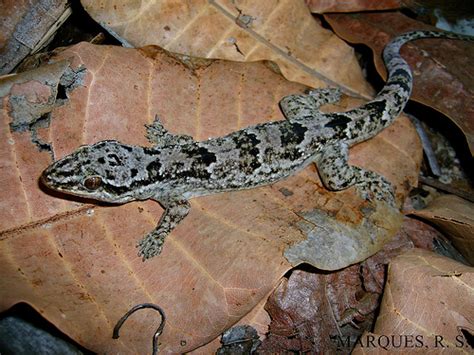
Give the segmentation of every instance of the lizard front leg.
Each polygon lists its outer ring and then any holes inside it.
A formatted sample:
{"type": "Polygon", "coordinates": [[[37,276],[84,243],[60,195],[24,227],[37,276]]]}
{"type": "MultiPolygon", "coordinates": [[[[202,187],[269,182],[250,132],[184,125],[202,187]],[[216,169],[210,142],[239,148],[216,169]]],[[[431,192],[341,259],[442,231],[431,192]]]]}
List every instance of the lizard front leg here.
{"type": "Polygon", "coordinates": [[[138,255],[143,257],[143,261],[161,253],[165,239],[170,233],[188,214],[191,207],[187,199],[171,199],[166,201],[160,200],[159,202],[165,209],[156,228],[145,236],[142,240],[138,242],[137,246],[139,249],[138,255]]]}
{"type": "Polygon", "coordinates": [[[147,130],[146,136],[149,141],[157,147],[162,147],[172,145],[179,145],[188,144],[193,142],[193,138],[191,136],[180,134],[173,134],[168,131],[162,124],[160,120],[158,115],[156,115],[154,120],[151,125],[145,125],[147,130]]]}
{"type": "Polygon", "coordinates": [[[326,187],[332,190],[342,190],[355,185],[364,199],[374,199],[387,202],[390,206],[395,207],[395,196],[392,184],[379,174],[359,167],[348,165],[348,156],[349,148],[347,144],[343,142],[339,142],[326,147],[323,153],[317,158],[315,162],[317,166],[320,177],[326,187]]]}

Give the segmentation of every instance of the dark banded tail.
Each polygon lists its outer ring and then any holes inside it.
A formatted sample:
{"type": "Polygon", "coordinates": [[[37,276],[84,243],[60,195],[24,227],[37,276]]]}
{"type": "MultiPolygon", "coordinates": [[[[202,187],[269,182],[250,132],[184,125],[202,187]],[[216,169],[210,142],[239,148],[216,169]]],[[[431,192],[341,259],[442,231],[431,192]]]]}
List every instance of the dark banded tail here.
{"type": "Polygon", "coordinates": [[[383,54],[384,62],[388,72],[388,78],[386,84],[373,100],[362,106],[356,109],[343,113],[349,117],[351,121],[344,130],[339,133],[344,134],[347,142],[351,144],[363,141],[375,135],[383,129],[391,124],[404,108],[410,97],[412,90],[413,81],[411,69],[408,64],[400,55],[400,48],[406,43],[413,40],[425,38],[439,38],[456,39],[473,41],[474,37],[466,36],[445,32],[423,31],[412,31],[398,36],[390,41],[384,49],[383,54]]]}

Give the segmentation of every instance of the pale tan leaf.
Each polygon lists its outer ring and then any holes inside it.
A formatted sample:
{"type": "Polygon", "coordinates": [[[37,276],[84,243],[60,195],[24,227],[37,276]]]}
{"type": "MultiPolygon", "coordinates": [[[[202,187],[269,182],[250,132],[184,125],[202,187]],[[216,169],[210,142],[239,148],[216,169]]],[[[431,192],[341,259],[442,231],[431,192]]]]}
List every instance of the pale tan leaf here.
{"type": "Polygon", "coordinates": [[[411,211],[411,214],[427,220],[439,227],[451,240],[459,252],[466,258],[468,262],[474,265],[474,204],[457,196],[451,195],[443,195],[432,201],[425,209],[416,211],[411,211]]]}
{"type": "Polygon", "coordinates": [[[455,354],[468,353],[472,350],[462,333],[461,328],[471,332],[474,327],[474,268],[464,265],[442,256],[420,249],[414,249],[394,259],[389,266],[388,278],[384,291],[381,308],[373,333],[364,333],[361,338],[353,354],[379,353],[385,350],[425,354],[430,353],[434,354],[443,353],[455,354]]]}
{"type": "Polygon", "coordinates": [[[303,0],[264,1],[198,0],[184,2],[180,0],[162,0],[145,3],[139,0],[116,0],[102,1],[82,0],[83,7],[95,20],[113,31],[118,36],[135,47],[150,45],[157,45],[169,51],[198,57],[224,59],[236,61],[248,61],[269,60],[275,62],[286,78],[312,87],[339,86],[348,94],[369,98],[374,92],[364,79],[352,48],[347,45],[331,32],[319,25],[312,16],[303,0]]]}
{"type": "MultiPolygon", "coordinates": [[[[311,233],[324,237],[325,224],[343,225],[347,233],[339,237],[358,244],[359,249],[340,258],[325,259],[325,250],[314,250],[313,264],[324,269],[341,268],[364,259],[378,250],[398,229],[399,214],[379,209],[360,199],[353,188],[343,192],[330,192],[323,188],[312,166],[286,180],[267,187],[193,199],[191,213],[168,238],[162,254],[145,263],[137,256],[136,242],[156,225],[163,209],[153,201],[131,203],[120,206],[103,206],[46,193],[38,185],[38,178],[51,159],[48,151],[40,151],[38,145],[32,143],[33,132],[41,142],[50,142],[57,159],[81,146],[105,139],[115,139],[131,144],[147,145],[145,129],[157,113],[171,132],[189,134],[199,140],[222,135],[259,122],[283,119],[278,107],[281,96],[305,90],[302,85],[289,82],[276,74],[263,63],[236,63],[221,61],[187,61],[191,68],[153,46],[140,50],[82,43],[62,52],[55,60],[67,59],[72,64],[51,77],[28,73],[16,77],[20,83],[26,74],[35,78],[22,84],[14,83],[4,90],[0,154],[4,190],[0,190],[1,212],[1,230],[0,234],[2,273],[0,296],[2,311],[20,300],[31,304],[60,329],[89,349],[99,352],[148,352],[152,335],[159,321],[156,312],[141,311],[126,322],[119,340],[111,340],[113,324],[131,307],[141,302],[155,302],[166,310],[168,321],[160,340],[162,351],[179,352],[189,351],[210,341],[253,309],[273,288],[281,277],[291,266],[282,254],[309,237],[306,216],[324,212],[328,217],[311,226],[311,233]],[[34,124],[33,118],[22,131],[11,127],[17,109],[12,103],[26,104],[54,101],[57,91],[51,89],[59,80],[69,98],[52,110],[48,127],[34,124]],[[364,222],[368,229],[359,227],[364,222]]],[[[389,128],[370,141],[359,145],[351,156],[351,161],[383,174],[396,185],[398,201],[402,201],[411,182],[416,181],[421,153],[415,131],[406,119],[399,119],[389,128]]],[[[362,102],[344,99],[337,109],[344,110],[362,102]]],[[[37,119],[45,112],[41,111],[32,116],[37,119]]],[[[326,236],[328,245],[334,241],[326,236]]]]}

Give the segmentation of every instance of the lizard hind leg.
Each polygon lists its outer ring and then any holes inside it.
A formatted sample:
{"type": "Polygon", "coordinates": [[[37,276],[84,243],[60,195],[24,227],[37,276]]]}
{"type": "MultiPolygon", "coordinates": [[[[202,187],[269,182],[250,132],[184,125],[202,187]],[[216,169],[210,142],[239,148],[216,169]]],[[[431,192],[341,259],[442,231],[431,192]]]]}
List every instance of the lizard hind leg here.
{"type": "Polygon", "coordinates": [[[154,120],[151,125],[146,125],[146,138],[153,144],[157,147],[162,147],[172,145],[179,145],[188,144],[193,142],[193,138],[187,135],[175,134],[170,133],[162,124],[157,114],[154,120]]]}
{"type": "Polygon", "coordinates": [[[283,98],[280,102],[280,106],[283,113],[289,121],[313,119],[318,119],[319,116],[320,118],[319,109],[323,104],[335,103],[340,100],[341,92],[339,88],[320,88],[309,91],[308,94],[290,95],[283,98]]]}
{"type": "Polygon", "coordinates": [[[161,253],[165,239],[171,232],[188,214],[191,207],[189,203],[186,199],[174,199],[176,200],[164,201],[160,201],[160,203],[165,209],[156,228],[145,236],[143,239],[138,242],[137,246],[139,250],[138,256],[142,256],[143,261],[161,253]]]}
{"type": "Polygon", "coordinates": [[[342,190],[355,185],[362,197],[369,200],[374,199],[387,202],[392,208],[396,205],[394,192],[392,184],[382,176],[374,172],[348,164],[348,154],[349,148],[346,143],[336,143],[326,147],[323,153],[316,159],[316,163],[321,180],[328,189],[333,190],[342,190]]]}

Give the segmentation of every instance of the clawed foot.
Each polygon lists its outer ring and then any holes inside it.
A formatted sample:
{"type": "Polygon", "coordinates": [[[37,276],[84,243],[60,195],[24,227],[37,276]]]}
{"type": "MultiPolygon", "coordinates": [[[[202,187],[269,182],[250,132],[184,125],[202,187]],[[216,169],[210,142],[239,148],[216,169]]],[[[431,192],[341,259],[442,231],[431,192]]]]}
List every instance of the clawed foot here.
{"type": "Polygon", "coordinates": [[[137,248],[139,249],[138,256],[142,256],[142,262],[153,257],[160,254],[162,250],[167,234],[162,232],[152,232],[147,235],[141,240],[137,244],[137,248]]]}

